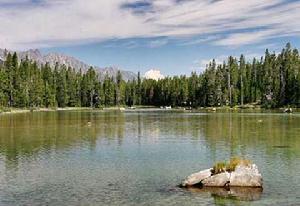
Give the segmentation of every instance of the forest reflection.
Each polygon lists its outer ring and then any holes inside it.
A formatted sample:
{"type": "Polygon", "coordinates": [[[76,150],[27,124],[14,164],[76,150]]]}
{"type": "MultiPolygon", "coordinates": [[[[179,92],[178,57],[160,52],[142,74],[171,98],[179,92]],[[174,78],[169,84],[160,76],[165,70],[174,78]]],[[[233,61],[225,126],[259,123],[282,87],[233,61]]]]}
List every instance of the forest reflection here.
{"type": "Polygon", "coordinates": [[[276,153],[276,148],[289,148],[287,149],[282,149],[281,155],[292,156],[298,152],[295,148],[300,147],[300,139],[296,138],[298,131],[298,122],[299,116],[295,115],[249,114],[220,113],[212,114],[197,113],[157,112],[131,112],[127,113],[117,112],[73,112],[70,111],[66,112],[41,112],[0,116],[0,154],[5,157],[8,161],[15,161],[21,156],[30,156],[42,151],[45,152],[62,150],[85,146],[91,150],[95,149],[98,144],[113,144],[121,146],[125,143],[128,144],[148,144],[152,142],[162,141],[185,140],[196,142],[198,141],[207,146],[212,153],[221,145],[228,147],[233,156],[237,151],[243,154],[244,148],[257,148],[266,153],[276,153]]]}

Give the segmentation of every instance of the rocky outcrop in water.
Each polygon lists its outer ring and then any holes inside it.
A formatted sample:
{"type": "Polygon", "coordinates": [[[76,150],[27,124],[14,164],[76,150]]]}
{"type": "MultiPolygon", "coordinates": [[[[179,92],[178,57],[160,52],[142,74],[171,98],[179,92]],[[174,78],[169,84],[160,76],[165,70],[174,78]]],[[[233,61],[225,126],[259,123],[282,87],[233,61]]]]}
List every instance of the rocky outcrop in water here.
{"type": "Polygon", "coordinates": [[[211,169],[204,170],[193,174],[187,177],[181,184],[182,187],[189,187],[193,186],[206,187],[258,187],[262,188],[263,184],[262,176],[259,171],[255,164],[251,164],[247,165],[236,165],[235,170],[230,172],[226,171],[217,174],[213,174],[211,169]]]}
{"type": "Polygon", "coordinates": [[[185,179],[182,183],[181,186],[185,187],[192,186],[198,184],[203,180],[206,179],[212,175],[211,169],[208,169],[192,174],[185,179]]]}
{"type": "Polygon", "coordinates": [[[254,164],[253,164],[249,166],[238,165],[235,170],[234,172],[230,173],[230,179],[229,186],[250,187],[262,187],[263,183],[262,180],[262,176],[259,171],[256,165],[254,164]]]}
{"type": "Polygon", "coordinates": [[[216,187],[224,187],[228,186],[228,185],[230,181],[230,173],[226,172],[218,174],[214,175],[213,175],[205,179],[201,180],[201,182],[203,186],[216,187]]]}

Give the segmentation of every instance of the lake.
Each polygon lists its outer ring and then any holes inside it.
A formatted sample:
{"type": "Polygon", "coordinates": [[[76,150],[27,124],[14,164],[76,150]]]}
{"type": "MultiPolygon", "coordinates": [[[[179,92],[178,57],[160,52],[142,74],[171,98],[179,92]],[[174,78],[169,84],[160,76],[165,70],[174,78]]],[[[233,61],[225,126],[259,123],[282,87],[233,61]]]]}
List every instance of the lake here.
{"type": "MultiPolygon", "coordinates": [[[[39,112],[9,115],[0,115],[0,205],[140,205],[298,205],[300,200],[300,114],[266,113],[213,113],[169,111],[143,111],[133,110],[124,112],[110,111],[73,111],[39,112]],[[227,160],[234,156],[238,156],[250,159],[258,165],[264,180],[264,188],[262,192],[258,192],[256,199],[252,201],[234,196],[223,196],[214,191],[192,190],[181,189],[176,186],[189,174],[211,167],[217,161],[227,160]]],[[[251,191],[245,195],[252,195],[251,191]]]]}

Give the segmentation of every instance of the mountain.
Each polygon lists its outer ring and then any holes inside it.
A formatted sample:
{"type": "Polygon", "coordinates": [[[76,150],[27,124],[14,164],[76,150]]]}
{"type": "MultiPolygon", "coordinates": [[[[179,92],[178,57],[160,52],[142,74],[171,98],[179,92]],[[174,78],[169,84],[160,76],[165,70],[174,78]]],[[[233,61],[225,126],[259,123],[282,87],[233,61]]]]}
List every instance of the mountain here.
{"type": "MultiPolygon", "coordinates": [[[[68,56],[63,54],[53,53],[49,53],[45,55],[43,55],[38,49],[32,50],[34,49],[29,49],[31,50],[17,52],[19,59],[24,59],[27,57],[32,60],[37,62],[39,64],[44,64],[49,63],[51,67],[54,67],[57,61],[60,65],[66,65],[67,67],[71,67],[77,70],[77,71],[81,69],[84,72],[88,70],[88,69],[92,66],[79,60],[71,56],[68,56]]],[[[99,75],[101,80],[102,79],[107,75],[111,77],[116,77],[118,70],[120,70],[123,78],[126,81],[135,79],[137,76],[135,73],[128,71],[123,70],[117,67],[106,67],[102,68],[95,66],[93,66],[93,67],[99,75]]],[[[2,49],[0,49],[0,62],[5,60],[5,56],[6,50],[2,49]]],[[[15,51],[7,51],[12,53],[15,51]]]]}

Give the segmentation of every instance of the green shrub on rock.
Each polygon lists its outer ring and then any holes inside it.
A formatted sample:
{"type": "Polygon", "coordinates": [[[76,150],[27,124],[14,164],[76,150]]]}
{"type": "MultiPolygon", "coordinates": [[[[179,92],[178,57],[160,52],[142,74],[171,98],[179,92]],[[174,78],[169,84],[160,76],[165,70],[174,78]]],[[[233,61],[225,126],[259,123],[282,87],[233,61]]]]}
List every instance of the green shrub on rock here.
{"type": "Polygon", "coordinates": [[[213,167],[212,172],[211,170],[212,174],[218,174],[226,171],[226,162],[220,162],[216,163],[213,167]]]}
{"type": "Polygon", "coordinates": [[[212,170],[211,171],[213,175],[218,174],[224,172],[231,172],[235,171],[236,167],[239,165],[249,166],[251,163],[251,161],[246,159],[242,159],[238,157],[234,157],[230,159],[229,163],[225,162],[218,162],[214,165],[212,170]]]}

